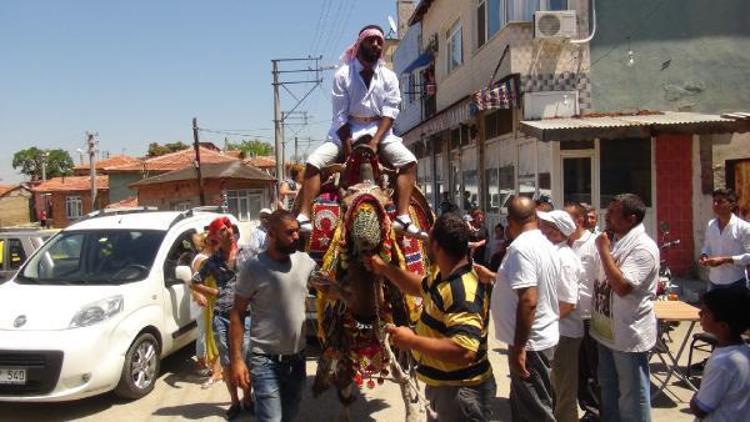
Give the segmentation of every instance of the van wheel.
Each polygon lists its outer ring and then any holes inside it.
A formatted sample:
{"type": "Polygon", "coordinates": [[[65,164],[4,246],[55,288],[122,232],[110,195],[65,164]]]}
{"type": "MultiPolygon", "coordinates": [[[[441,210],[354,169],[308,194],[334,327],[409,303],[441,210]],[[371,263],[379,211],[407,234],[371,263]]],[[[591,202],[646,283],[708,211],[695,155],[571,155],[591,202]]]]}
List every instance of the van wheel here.
{"type": "Polygon", "coordinates": [[[146,395],[152,391],[155,385],[156,379],[159,373],[160,364],[159,353],[159,343],[155,336],[149,333],[142,333],[134,341],[126,354],[120,381],[114,391],[117,396],[129,399],[137,399],[146,395]]]}

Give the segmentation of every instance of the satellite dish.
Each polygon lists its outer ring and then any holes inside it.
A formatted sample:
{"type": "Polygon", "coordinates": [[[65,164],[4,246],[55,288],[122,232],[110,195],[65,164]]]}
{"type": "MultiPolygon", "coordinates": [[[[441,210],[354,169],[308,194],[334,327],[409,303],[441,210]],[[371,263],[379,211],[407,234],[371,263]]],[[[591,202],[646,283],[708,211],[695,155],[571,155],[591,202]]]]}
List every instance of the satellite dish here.
{"type": "Polygon", "coordinates": [[[397,25],[393,17],[389,15],[388,18],[388,20],[390,28],[390,33],[394,34],[398,34],[397,25]]]}

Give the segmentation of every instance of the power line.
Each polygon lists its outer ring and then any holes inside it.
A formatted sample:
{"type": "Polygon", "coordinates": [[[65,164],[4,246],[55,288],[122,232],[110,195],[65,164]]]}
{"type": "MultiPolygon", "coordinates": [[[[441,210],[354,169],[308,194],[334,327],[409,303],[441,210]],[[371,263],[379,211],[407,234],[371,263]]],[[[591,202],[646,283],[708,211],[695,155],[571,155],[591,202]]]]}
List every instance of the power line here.
{"type": "Polygon", "coordinates": [[[318,23],[316,27],[315,34],[312,42],[310,48],[310,54],[316,54],[319,47],[322,36],[322,30],[321,32],[323,22],[327,19],[330,12],[333,0],[324,0],[320,12],[318,23]]]}
{"type": "Polygon", "coordinates": [[[339,31],[337,29],[342,21],[339,21],[339,17],[343,19],[344,14],[343,12],[347,1],[353,1],[351,0],[342,0],[339,4],[336,14],[335,13],[336,18],[334,18],[329,26],[330,30],[329,29],[328,35],[324,44],[323,45],[327,54],[331,48],[331,43],[333,40],[333,36],[339,31]]]}
{"type": "MultiPolygon", "coordinates": [[[[341,25],[336,35],[336,39],[341,39],[345,32],[347,27],[347,23],[348,23],[351,17],[353,12],[357,5],[357,0],[350,0],[349,5],[348,11],[347,11],[344,19],[342,20],[341,25]]],[[[336,46],[332,41],[329,48],[332,52],[331,55],[335,54],[335,50],[336,46]]]]}
{"type": "Polygon", "coordinates": [[[218,129],[200,128],[196,129],[201,132],[217,134],[225,135],[242,137],[246,137],[263,138],[270,139],[270,135],[264,135],[254,134],[245,132],[226,130],[218,129]]]}

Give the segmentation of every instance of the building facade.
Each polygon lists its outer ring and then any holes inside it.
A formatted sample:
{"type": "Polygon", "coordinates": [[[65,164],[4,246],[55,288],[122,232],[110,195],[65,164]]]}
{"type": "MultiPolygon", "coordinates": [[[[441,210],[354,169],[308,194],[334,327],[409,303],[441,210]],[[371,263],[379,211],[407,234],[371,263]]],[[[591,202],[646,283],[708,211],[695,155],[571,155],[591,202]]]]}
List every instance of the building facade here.
{"type": "Polygon", "coordinates": [[[549,195],[557,206],[571,200],[590,203],[602,212],[615,194],[629,192],[639,194],[647,204],[646,229],[656,240],[664,237],[659,228],[669,226],[669,236],[683,240],[679,248],[671,253],[672,265],[679,275],[695,274],[694,257],[702,242],[702,232],[711,211],[708,201],[719,157],[733,169],[721,171],[728,185],[747,179],[743,155],[749,150],[735,147],[745,141],[747,125],[719,115],[727,111],[739,111],[749,92],[737,68],[716,63],[748,64],[750,57],[748,38],[739,16],[747,16],[747,4],[730,0],[728,10],[715,11],[700,1],[624,2],[585,0],[423,0],[410,20],[411,26],[420,25],[420,49],[416,52],[404,42],[394,57],[409,55],[413,63],[402,67],[402,94],[418,91],[423,113],[417,125],[408,111],[396,121],[400,135],[419,158],[418,183],[434,207],[447,198],[465,210],[477,206],[487,211],[489,225],[502,220],[507,200],[514,194],[532,196],[549,195]],[[424,65],[424,52],[432,53],[432,60],[424,65]],[[564,33],[562,37],[548,36],[550,30],[564,33]]]}

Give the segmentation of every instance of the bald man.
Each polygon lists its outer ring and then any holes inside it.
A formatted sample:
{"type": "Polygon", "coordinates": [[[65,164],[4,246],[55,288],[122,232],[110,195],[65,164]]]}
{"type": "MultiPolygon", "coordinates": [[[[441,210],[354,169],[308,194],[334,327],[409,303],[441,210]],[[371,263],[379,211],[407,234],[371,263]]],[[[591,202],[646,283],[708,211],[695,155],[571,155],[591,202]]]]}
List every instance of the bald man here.
{"type": "Polygon", "coordinates": [[[491,304],[492,316],[494,320],[496,338],[509,346],[509,365],[511,373],[511,385],[510,396],[512,421],[555,421],[553,410],[554,395],[551,383],[551,363],[559,337],[559,310],[557,285],[561,272],[560,259],[555,247],[541,232],[538,227],[534,200],[523,197],[515,197],[511,202],[508,212],[508,233],[511,240],[504,259],[496,274],[481,266],[474,267],[483,281],[494,280],[496,285],[492,293],[491,304]]]}

